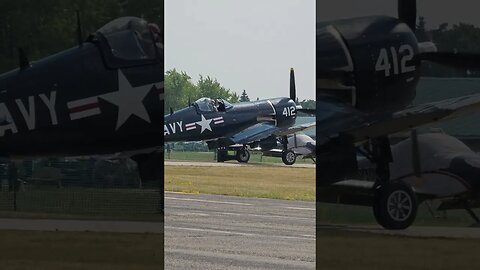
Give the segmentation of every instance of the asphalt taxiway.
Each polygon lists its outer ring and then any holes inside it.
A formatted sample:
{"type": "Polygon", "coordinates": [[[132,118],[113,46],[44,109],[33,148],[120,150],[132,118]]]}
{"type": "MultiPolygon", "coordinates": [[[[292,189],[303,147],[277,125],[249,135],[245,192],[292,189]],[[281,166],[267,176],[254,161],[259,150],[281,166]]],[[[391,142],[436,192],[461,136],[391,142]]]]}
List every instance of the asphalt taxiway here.
{"type": "Polygon", "coordinates": [[[314,202],[289,201],[266,199],[257,199],[215,195],[196,195],[173,193],[165,193],[165,269],[315,269],[315,213],[314,202]]]}
{"type": "MultiPolygon", "coordinates": [[[[165,233],[165,269],[315,269],[315,203],[311,202],[250,198],[216,195],[172,193],[165,192],[165,218],[164,229],[160,222],[107,221],[35,219],[20,219],[6,218],[0,219],[0,229],[13,230],[80,231],[155,233],[165,233]]],[[[366,225],[318,224],[318,229],[348,231],[415,237],[466,238],[480,239],[480,228],[456,227],[422,227],[413,226],[403,231],[388,231],[376,225],[366,225]]]]}

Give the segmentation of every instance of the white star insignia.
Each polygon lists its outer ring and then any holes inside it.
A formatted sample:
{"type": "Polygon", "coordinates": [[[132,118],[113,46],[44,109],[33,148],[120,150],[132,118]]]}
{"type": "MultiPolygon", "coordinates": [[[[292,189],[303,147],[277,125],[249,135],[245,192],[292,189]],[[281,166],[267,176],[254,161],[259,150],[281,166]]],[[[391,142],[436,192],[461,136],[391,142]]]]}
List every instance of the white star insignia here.
{"type": "Polygon", "coordinates": [[[208,119],[208,121],[202,114],[201,116],[202,120],[200,121],[198,121],[195,123],[201,126],[201,133],[207,129],[211,131],[212,131],[212,129],[210,125],[210,124],[212,121],[212,119],[208,119]]]}
{"type": "Polygon", "coordinates": [[[130,116],[135,115],[149,123],[151,123],[149,116],[147,112],[143,103],[143,100],[152,88],[152,84],[135,87],[132,87],[130,83],[124,75],[120,69],[118,72],[118,79],[119,87],[118,91],[109,93],[99,96],[101,98],[109,102],[118,106],[118,116],[117,120],[116,129],[117,130],[127,121],[130,116]]]}

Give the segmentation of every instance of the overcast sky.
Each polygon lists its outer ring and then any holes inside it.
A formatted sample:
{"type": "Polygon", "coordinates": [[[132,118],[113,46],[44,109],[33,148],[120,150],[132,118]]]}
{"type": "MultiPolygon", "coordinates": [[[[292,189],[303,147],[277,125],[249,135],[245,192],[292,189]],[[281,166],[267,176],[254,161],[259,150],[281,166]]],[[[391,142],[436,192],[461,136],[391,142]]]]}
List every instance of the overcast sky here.
{"type": "MultiPolygon", "coordinates": [[[[296,73],[297,95],[301,99],[314,99],[315,65],[315,23],[317,15],[320,20],[327,20],[368,15],[384,15],[397,16],[397,2],[393,0],[341,0],[329,1],[297,0],[165,0],[165,36],[166,70],[174,68],[181,71],[185,71],[197,82],[199,74],[216,78],[223,86],[239,93],[245,88],[251,99],[288,96],[289,78],[289,68],[294,66],[296,73]]],[[[427,18],[427,28],[436,28],[440,23],[447,22],[451,25],[460,21],[480,26],[480,2],[474,6],[475,0],[418,0],[418,15],[427,18]]]]}
{"type": "Polygon", "coordinates": [[[289,67],[295,68],[298,99],[314,99],[315,95],[315,44],[315,1],[309,0],[165,0],[165,64],[166,70],[174,68],[181,71],[186,71],[196,82],[199,74],[216,78],[223,86],[240,94],[244,88],[251,99],[289,96],[289,67]]]}
{"type": "MultiPolygon", "coordinates": [[[[427,28],[437,28],[439,24],[447,22],[451,25],[460,22],[470,23],[480,27],[480,2],[473,0],[417,0],[417,15],[425,17],[427,22],[427,28]]],[[[397,17],[397,1],[393,0],[336,0],[332,1],[324,0],[317,0],[316,11],[320,20],[332,20],[340,18],[344,18],[368,15],[387,15],[397,17]]]]}

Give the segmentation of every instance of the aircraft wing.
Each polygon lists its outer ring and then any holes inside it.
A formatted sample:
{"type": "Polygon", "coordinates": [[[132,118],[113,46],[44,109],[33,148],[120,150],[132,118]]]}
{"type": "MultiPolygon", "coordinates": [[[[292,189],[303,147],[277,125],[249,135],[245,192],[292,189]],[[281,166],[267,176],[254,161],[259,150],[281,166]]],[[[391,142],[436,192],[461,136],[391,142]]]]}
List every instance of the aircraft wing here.
{"type": "MultiPolygon", "coordinates": [[[[317,131],[317,143],[324,144],[331,138],[344,134],[352,136],[354,143],[361,143],[367,139],[391,134],[435,122],[454,118],[465,114],[471,112],[480,110],[480,94],[476,94],[429,103],[419,105],[415,105],[400,111],[386,115],[368,115],[362,114],[348,105],[332,102],[328,99],[324,100],[326,106],[330,106],[323,117],[317,114],[320,123],[317,123],[317,129],[321,130],[320,135],[317,131]]],[[[360,205],[371,205],[373,201],[373,191],[372,193],[373,182],[358,180],[343,180],[330,185],[318,187],[320,201],[334,203],[338,203],[360,205]]]]}
{"type": "Polygon", "coordinates": [[[235,144],[246,144],[259,141],[267,138],[272,135],[277,136],[284,136],[292,134],[309,129],[315,127],[316,122],[307,123],[291,127],[285,128],[280,128],[272,124],[267,122],[263,122],[254,125],[230,137],[229,140],[235,144]]]}
{"type": "Polygon", "coordinates": [[[275,131],[275,135],[280,136],[284,136],[296,133],[302,131],[312,128],[316,126],[316,122],[310,122],[312,123],[307,123],[291,127],[290,127],[286,129],[279,129],[276,133],[275,131]]]}
{"type": "MultiPolygon", "coordinates": [[[[320,128],[317,137],[323,137],[323,141],[318,139],[321,144],[327,142],[329,138],[332,138],[342,134],[351,136],[354,142],[359,143],[368,139],[391,134],[442,120],[451,119],[465,114],[469,112],[480,111],[480,94],[477,94],[455,98],[447,99],[441,101],[412,106],[403,110],[394,113],[381,115],[368,115],[360,113],[353,108],[339,103],[333,103],[327,104],[331,107],[327,115],[322,116],[322,111],[317,111],[317,124],[320,128]]],[[[329,100],[323,102],[327,103],[329,100]]]]}
{"type": "Polygon", "coordinates": [[[267,138],[280,129],[273,124],[264,122],[265,123],[259,123],[251,126],[231,136],[229,139],[234,144],[246,144],[258,141],[267,138]]]}

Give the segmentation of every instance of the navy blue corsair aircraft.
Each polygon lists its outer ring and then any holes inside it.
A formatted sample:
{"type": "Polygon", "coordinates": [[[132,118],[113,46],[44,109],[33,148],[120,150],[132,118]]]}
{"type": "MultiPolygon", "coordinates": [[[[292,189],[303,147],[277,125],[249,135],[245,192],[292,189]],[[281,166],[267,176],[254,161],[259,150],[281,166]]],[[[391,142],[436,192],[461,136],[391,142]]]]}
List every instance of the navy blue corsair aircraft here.
{"type": "Polygon", "coordinates": [[[163,123],[163,49],[161,33],[158,26],[134,17],[123,17],[110,22],[83,41],[79,30],[79,45],[35,62],[30,63],[21,49],[19,68],[0,75],[0,156],[7,158],[20,158],[26,156],[73,156],[123,153],[137,161],[142,180],[162,179],[163,175],[163,166],[158,166],[164,158],[159,149],[163,144],[161,127],[163,123]]]}
{"type": "Polygon", "coordinates": [[[287,148],[288,142],[288,135],[313,127],[315,123],[294,126],[298,112],[314,114],[313,110],[304,109],[295,103],[296,95],[294,72],[291,68],[290,75],[290,97],[282,97],[251,102],[244,102],[236,104],[232,104],[222,99],[201,98],[189,106],[165,116],[164,121],[164,142],[183,141],[206,141],[210,149],[217,149],[217,160],[221,162],[234,158],[239,162],[245,163],[249,161],[250,153],[247,146],[260,148],[265,151],[276,148],[279,143],[282,149],[282,159],[285,164],[292,165],[296,159],[296,154],[291,150],[287,148]],[[228,155],[228,150],[235,150],[237,154],[233,157],[228,155]]]}
{"type": "MultiPolygon", "coordinates": [[[[398,179],[393,179],[390,175],[390,166],[393,161],[389,135],[443,119],[451,118],[480,109],[480,95],[475,95],[450,99],[433,103],[411,106],[416,93],[416,86],[420,76],[422,62],[429,61],[458,68],[480,68],[480,56],[470,54],[438,52],[433,42],[418,42],[415,35],[416,23],[416,0],[398,0],[398,18],[382,16],[372,16],[325,22],[321,22],[317,17],[316,34],[317,140],[317,201],[321,201],[372,206],[374,215],[378,223],[387,229],[404,229],[411,225],[415,218],[419,201],[415,188],[398,179]],[[376,179],[374,185],[363,185],[349,179],[359,179],[357,159],[359,155],[364,156],[375,164],[376,179]]],[[[413,150],[411,160],[417,178],[421,179],[417,143],[412,143],[413,150]]],[[[416,142],[415,134],[412,130],[412,140],[416,142]]]]}

